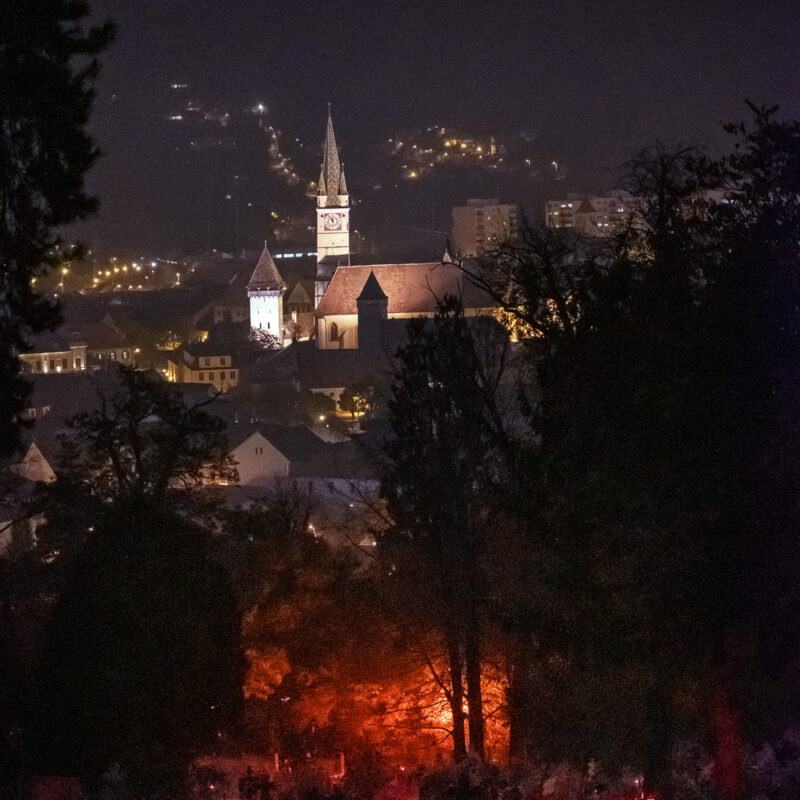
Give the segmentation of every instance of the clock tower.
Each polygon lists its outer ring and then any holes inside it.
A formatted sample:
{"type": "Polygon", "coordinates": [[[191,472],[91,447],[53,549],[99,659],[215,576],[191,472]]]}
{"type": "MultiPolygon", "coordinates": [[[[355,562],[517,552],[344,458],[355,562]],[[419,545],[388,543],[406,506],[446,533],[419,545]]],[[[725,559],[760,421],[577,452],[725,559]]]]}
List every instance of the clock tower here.
{"type": "Polygon", "coordinates": [[[326,134],[323,150],[323,157],[317,195],[317,267],[315,285],[315,309],[318,305],[337,267],[349,265],[350,254],[349,239],[349,198],[344,175],[339,159],[329,107],[326,134]]]}

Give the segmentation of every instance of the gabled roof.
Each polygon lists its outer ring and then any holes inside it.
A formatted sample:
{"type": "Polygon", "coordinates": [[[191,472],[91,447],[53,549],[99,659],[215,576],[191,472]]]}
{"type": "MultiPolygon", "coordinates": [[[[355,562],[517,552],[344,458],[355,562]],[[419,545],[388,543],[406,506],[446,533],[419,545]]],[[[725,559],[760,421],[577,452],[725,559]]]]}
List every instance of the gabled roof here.
{"type": "Polygon", "coordinates": [[[331,479],[360,480],[378,480],[379,476],[376,461],[358,441],[349,440],[344,442],[334,443],[328,443],[311,459],[298,466],[293,473],[295,477],[331,479]]]}
{"type": "MultiPolygon", "coordinates": [[[[231,342],[221,341],[214,339],[208,339],[204,341],[192,342],[186,342],[182,344],[180,350],[184,351],[195,358],[202,357],[232,357],[236,349],[231,342]]],[[[170,351],[170,356],[178,355],[179,350],[170,351]]]]}
{"type": "Polygon", "coordinates": [[[221,306],[225,307],[234,306],[248,307],[249,305],[246,293],[247,286],[245,282],[246,274],[243,275],[237,274],[230,279],[222,293],[212,301],[212,305],[217,307],[221,306]]]}
{"type": "Polygon", "coordinates": [[[314,284],[313,280],[307,279],[298,279],[293,283],[288,291],[284,302],[287,306],[296,303],[308,303],[313,302],[313,298],[314,294],[313,290],[314,284]]]}
{"type": "Polygon", "coordinates": [[[388,314],[430,314],[435,311],[436,301],[446,294],[454,294],[460,296],[466,309],[493,308],[496,304],[487,293],[475,286],[458,266],[452,263],[426,262],[427,263],[368,265],[338,267],[315,313],[316,318],[333,315],[357,314],[357,299],[364,288],[369,275],[373,272],[380,289],[388,296],[388,314]]]}
{"type": "Polygon", "coordinates": [[[575,213],[582,214],[588,214],[597,213],[596,210],[589,201],[588,199],[584,199],[581,204],[577,209],[575,213]]]}
{"type": "Polygon", "coordinates": [[[68,334],[63,327],[53,331],[47,330],[36,334],[32,339],[30,345],[25,352],[29,354],[64,352],[70,351],[71,345],[84,344],[83,340],[80,341],[70,342],[68,334]]]}
{"type": "Polygon", "coordinates": [[[258,433],[292,463],[304,463],[317,456],[326,446],[325,442],[304,426],[292,426],[288,427],[261,423],[243,425],[239,431],[237,447],[249,439],[253,434],[258,433]]]}
{"type": "Polygon", "coordinates": [[[383,291],[373,271],[371,271],[356,301],[377,301],[388,300],[387,296],[383,291]]]}
{"type": "Polygon", "coordinates": [[[264,248],[255,268],[251,278],[247,286],[248,291],[280,290],[283,286],[283,281],[271,256],[265,243],[264,248]]]}

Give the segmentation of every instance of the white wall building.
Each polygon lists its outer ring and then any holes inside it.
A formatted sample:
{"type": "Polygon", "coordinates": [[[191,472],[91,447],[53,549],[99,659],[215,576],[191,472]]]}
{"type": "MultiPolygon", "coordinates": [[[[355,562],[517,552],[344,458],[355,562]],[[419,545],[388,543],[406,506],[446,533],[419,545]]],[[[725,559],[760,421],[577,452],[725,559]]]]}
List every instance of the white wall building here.
{"type": "Polygon", "coordinates": [[[619,230],[629,219],[634,209],[632,196],[624,192],[612,192],[605,196],[586,196],[569,194],[566,199],[547,201],[545,205],[545,222],[548,227],[573,229],[582,235],[600,236],[619,230]]]}
{"type": "Polygon", "coordinates": [[[519,216],[519,206],[515,204],[501,204],[498,199],[468,199],[465,205],[453,207],[451,214],[451,231],[450,246],[453,252],[460,256],[480,256],[496,247],[503,242],[515,238],[518,232],[519,216]]]}

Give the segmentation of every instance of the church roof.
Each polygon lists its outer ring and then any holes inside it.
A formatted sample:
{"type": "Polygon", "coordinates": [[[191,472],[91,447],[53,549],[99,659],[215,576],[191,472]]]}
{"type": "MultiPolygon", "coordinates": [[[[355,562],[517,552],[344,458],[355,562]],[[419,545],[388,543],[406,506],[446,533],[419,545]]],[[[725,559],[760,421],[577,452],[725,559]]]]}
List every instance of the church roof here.
{"type": "Polygon", "coordinates": [[[347,194],[347,190],[336,144],[331,115],[329,109],[325,140],[323,147],[323,160],[318,191],[318,196],[327,198],[327,207],[345,205],[339,201],[339,197],[347,194]]]}
{"type": "Polygon", "coordinates": [[[388,297],[388,314],[432,314],[435,310],[437,300],[447,294],[459,295],[465,308],[493,308],[496,304],[488,294],[474,285],[457,265],[451,263],[428,262],[424,263],[369,265],[338,267],[315,313],[316,317],[335,315],[357,314],[357,299],[364,288],[370,273],[374,274],[379,287],[388,297]]]}
{"type": "Polygon", "coordinates": [[[283,281],[271,256],[265,243],[263,251],[258,261],[251,278],[247,286],[248,291],[254,291],[276,289],[280,289],[283,285],[283,281]]]}
{"type": "Polygon", "coordinates": [[[382,289],[373,271],[371,271],[356,301],[376,301],[387,300],[387,296],[382,289]]]}

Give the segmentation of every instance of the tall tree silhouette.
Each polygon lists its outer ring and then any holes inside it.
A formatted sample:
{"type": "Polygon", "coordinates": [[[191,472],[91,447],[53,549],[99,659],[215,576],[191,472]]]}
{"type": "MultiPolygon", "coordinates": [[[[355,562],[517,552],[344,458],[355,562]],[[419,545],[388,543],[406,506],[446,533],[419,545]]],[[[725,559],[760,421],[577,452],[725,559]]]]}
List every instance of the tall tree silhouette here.
{"type": "Polygon", "coordinates": [[[59,261],[59,228],[94,213],[99,203],[85,192],[84,176],[99,154],[97,146],[85,130],[94,98],[93,83],[99,71],[98,55],[112,41],[114,30],[110,23],[84,29],[83,24],[90,10],[83,0],[31,0],[23,3],[0,0],[0,162],[0,381],[5,389],[0,397],[0,455],[7,454],[16,446],[15,416],[22,407],[28,390],[16,358],[34,333],[53,326],[57,320],[56,308],[35,292],[32,279],[59,261]]]}

